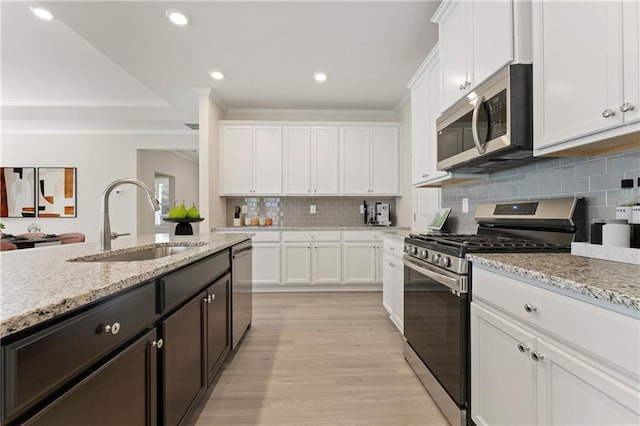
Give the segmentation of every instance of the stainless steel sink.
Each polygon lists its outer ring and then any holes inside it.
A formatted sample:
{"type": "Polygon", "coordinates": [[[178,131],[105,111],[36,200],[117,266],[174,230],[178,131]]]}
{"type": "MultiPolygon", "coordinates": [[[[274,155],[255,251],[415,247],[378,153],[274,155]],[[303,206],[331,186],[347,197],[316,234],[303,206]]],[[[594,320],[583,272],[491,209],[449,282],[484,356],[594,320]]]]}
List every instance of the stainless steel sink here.
{"type": "Polygon", "coordinates": [[[125,262],[151,260],[162,258],[176,254],[183,253],[198,247],[193,245],[187,246],[157,246],[147,247],[131,251],[111,254],[104,254],[81,257],[82,258],[69,259],[69,261],[84,262],[125,262]]]}

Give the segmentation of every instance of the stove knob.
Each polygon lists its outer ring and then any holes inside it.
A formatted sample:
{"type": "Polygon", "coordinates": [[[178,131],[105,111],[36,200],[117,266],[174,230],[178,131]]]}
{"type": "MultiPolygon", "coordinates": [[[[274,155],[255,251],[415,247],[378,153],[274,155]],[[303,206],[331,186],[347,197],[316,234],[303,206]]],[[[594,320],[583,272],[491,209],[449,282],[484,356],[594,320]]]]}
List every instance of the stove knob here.
{"type": "Polygon", "coordinates": [[[410,249],[410,253],[413,255],[416,255],[417,253],[417,248],[412,246],[410,249]]]}
{"type": "Polygon", "coordinates": [[[440,260],[440,265],[444,267],[448,267],[451,265],[451,261],[449,257],[442,257],[440,260]]]}
{"type": "Polygon", "coordinates": [[[440,255],[438,254],[433,254],[431,257],[432,264],[433,263],[439,264],[440,255]]]}
{"type": "Polygon", "coordinates": [[[404,251],[405,253],[409,253],[410,249],[410,246],[409,245],[405,245],[404,247],[404,251]]]}
{"type": "Polygon", "coordinates": [[[428,254],[427,250],[421,250],[420,255],[421,258],[426,259],[428,258],[428,254]]]}

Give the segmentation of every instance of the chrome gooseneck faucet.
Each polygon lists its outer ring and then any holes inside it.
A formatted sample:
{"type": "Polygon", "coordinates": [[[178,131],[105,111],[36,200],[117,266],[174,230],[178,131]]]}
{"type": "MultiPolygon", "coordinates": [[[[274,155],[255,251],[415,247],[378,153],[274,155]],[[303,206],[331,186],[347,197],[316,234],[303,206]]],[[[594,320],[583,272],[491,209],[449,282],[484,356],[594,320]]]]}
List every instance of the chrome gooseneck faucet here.
{"type": "Polygon", "coordinates": [[[158,202],[153,193],[154,191],[143,182],[139,180],[131,178],[123,178],[111,182],[106,188],[103,195],[100,226],[99,243],[100,250],[111,250],[111,240],[123,235],[129,235],[127,234],[123,234],[111,233],[109,214],[109,195],[113,189],[123,184],[132,184],[136,185],[145,191],[146,194],[151,207],[155,211],[161,210],[158,202]]]}

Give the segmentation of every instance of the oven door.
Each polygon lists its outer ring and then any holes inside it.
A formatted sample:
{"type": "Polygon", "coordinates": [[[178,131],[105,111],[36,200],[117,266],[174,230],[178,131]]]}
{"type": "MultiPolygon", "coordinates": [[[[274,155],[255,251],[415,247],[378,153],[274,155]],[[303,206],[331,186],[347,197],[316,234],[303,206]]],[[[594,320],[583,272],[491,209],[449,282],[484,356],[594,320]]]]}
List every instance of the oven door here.
{"type": "Polygon", "coordinates": [[[407,342],[444,389],[460,408],[464,408],[468,401],[467,376],[468,378],[469,307],[467,291],[467,277],[454,274],[414,260],[405,255],[404,264],[404,305],[405,313],[404,332],[407,342]]]}

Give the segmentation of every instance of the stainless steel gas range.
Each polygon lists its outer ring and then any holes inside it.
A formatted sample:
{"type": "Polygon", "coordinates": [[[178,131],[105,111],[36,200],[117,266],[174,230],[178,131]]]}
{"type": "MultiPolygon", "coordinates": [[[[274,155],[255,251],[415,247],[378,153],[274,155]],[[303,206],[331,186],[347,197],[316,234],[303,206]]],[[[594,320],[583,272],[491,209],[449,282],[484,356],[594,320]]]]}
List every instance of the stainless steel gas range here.
{"type": "Polygon", "coordinates": [[[470,399],[469,308],[472,284],[469,263],[465,258],[467,253],[518,252],[568,252],[572,241],[581,241],[585,239],[584,199],[572,198],[558,198],[481,204],[474,213],[478,228],[477,234],[412,234],[404,240],[404,329],[405,339],[404,356],[452,426],[467,424],[470,399]]]}

